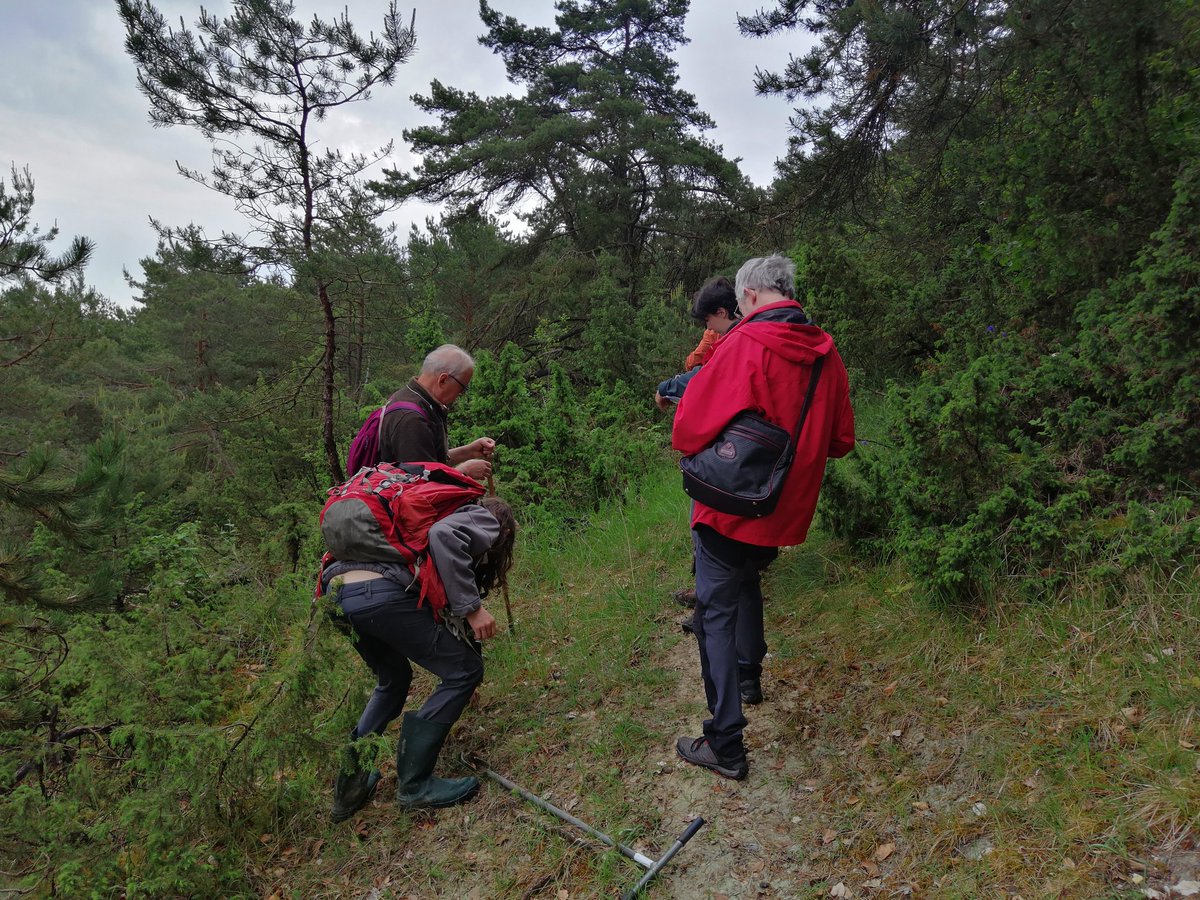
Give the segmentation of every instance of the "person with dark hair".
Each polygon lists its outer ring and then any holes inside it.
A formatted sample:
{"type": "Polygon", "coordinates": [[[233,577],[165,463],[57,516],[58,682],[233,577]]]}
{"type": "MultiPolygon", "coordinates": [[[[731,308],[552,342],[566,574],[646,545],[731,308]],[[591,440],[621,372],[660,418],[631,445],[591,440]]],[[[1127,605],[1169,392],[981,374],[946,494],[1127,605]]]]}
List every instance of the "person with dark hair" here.
{"type": "Polygon", "coordinates": [[[761,663],[766,654],[760,575],[782,547],[803,543],[812,520],[827,459],[844,456],[854,447],[854,420],[846,371],[830,335],[813,325],[794,297],[795,264],[784,256],[773,256],[749,260],[738,272],[734,287],[743,319],[723,337],[712,357],[690,382],[674,416],[672,446],[687,456],[709,448],[734,416],[749,409],[789,432],[794,432],[811,382],[812,398],[776,508],[764,517],[737,516],[694,502],[691,518],[697,590],[695,625],[701,671],[709,714],[700,737],[680,736],[675,747],[683,760],[736,780],[748,774],[742,705],[747,661],[757,682],[761,676],[761,663]]]}
{"type": "Polygon", "coordinates": [[[468,800],[479,788],[475,777],[444,779],[432,774],[443,743],[484,676],[480,642],[496,635],[496,621],[482,602],[491,591],[505,586],[512,563],[516,523],[509,505],[491,495],[467,504],[434,523],[428,530],[429,555],[422,566],[435,565],[447,599],[440,615],[420,600],[419,569],[416,574],[400,563],[335,562],[324,569],[324,585],[334,585],[339,616],[351,631],[355,649],[378,680],[351,736],[351,744],[345,749],[336,783],[331,816],[335,823],[346,819],[371,800],[381,773],[361,766],[353,742],[370,734],[382,734],[390,722],[401,715],[410,689],[413,662],[439,677],[439,683],[418,711],[404,713],[397,753],[397,804],[406,809],[449,806],[468,800]]]}
{"type": "Polygon", "coordinates": [[[692,318],[706,329],[700,343],[688,356],[685,362],[685,371],[660,383],[655,395],[655,404],[664,411],[672,405],[678,403],[688,383],[700,366],[710,358],[718,342],[736,323],[739,317],[733,284],[725,276],[715,276],[708,281],[694,294],[690,313],[692,318]]]}

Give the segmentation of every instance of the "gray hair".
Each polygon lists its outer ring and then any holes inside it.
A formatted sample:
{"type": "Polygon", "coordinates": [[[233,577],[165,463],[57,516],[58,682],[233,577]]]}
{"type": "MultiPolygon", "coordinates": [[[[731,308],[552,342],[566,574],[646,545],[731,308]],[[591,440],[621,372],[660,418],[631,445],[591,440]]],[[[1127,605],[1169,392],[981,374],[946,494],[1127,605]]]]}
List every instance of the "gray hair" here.
{"type": "Polygon", "coordinates": [[[774,290],[791,299],[795,299],[795,264],[790,258],[777,254],[772,256],[749,259],[738,271],[735,280],[735,296],[740,300],[745,289],[756,290],[774,290]]]}
{"type": "Polygon", "coordinates": [[[420,374],[423,376],[447,373],[457,377],[463,376],[475,369],[474,359],[464,349],[452,344],[443,344],[428,354],[423,363],[420,374]]]}

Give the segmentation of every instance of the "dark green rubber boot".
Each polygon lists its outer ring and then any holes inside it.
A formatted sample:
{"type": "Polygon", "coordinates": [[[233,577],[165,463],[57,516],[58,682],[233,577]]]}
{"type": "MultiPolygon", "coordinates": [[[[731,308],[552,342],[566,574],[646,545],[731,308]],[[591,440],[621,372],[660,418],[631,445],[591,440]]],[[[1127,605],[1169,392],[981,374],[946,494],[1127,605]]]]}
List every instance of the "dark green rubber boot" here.
{"type": "MultiPolygon", "coordinates": [[[[340,769],[335,782],[334,798],[330,815],[334,823],[344,821],[364,806],[374,794],[381,774],[378,770],[368,770],[360,766],[357,752],[353,743],[343,749],[340,769]]],[[[353,732],[350,738],[352,742],[358,738],[353,732]]]]}
{"type": "Polygon", "coordinates": [[[473,796],[479,788],[478,779],[472,776],[449,779],[440,778],[432,775],[439,753],[451,726],[420,718],[413,713],[404,713],[397,758],[398,784],[396,802],[401,807],[407,809],[448,807],[463,802],[473,796]]]}

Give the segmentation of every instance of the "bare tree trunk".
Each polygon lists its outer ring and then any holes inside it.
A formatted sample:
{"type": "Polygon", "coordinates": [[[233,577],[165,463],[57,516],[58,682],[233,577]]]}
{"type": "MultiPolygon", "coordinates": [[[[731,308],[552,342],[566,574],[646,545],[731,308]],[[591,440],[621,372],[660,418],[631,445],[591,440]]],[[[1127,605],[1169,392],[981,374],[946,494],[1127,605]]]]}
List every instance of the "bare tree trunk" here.
{"type": "Polygon", "coordinates": [[[318,293],[322,308],[325,326],[325,342],[323,361],[322,421],[323,431],[323,440],[328,468],[334,483],[340,483],[345,477],[336,442],[334,429],[335,365],[336,333],[335,320],[332,305],[325,282],[318,278],[318,293]]]}

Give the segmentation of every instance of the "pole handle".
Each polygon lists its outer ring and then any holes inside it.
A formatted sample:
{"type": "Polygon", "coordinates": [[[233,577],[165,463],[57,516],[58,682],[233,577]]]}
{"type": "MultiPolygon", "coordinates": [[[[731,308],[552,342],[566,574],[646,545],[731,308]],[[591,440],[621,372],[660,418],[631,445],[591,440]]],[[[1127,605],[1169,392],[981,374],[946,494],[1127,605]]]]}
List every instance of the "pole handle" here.
{"type": "Polygon", "coordinates": [[[705,823],[704,818],[697,816],[680,835],[676,841],[682,846],[687,843],[699,830],[705,823]]]}

